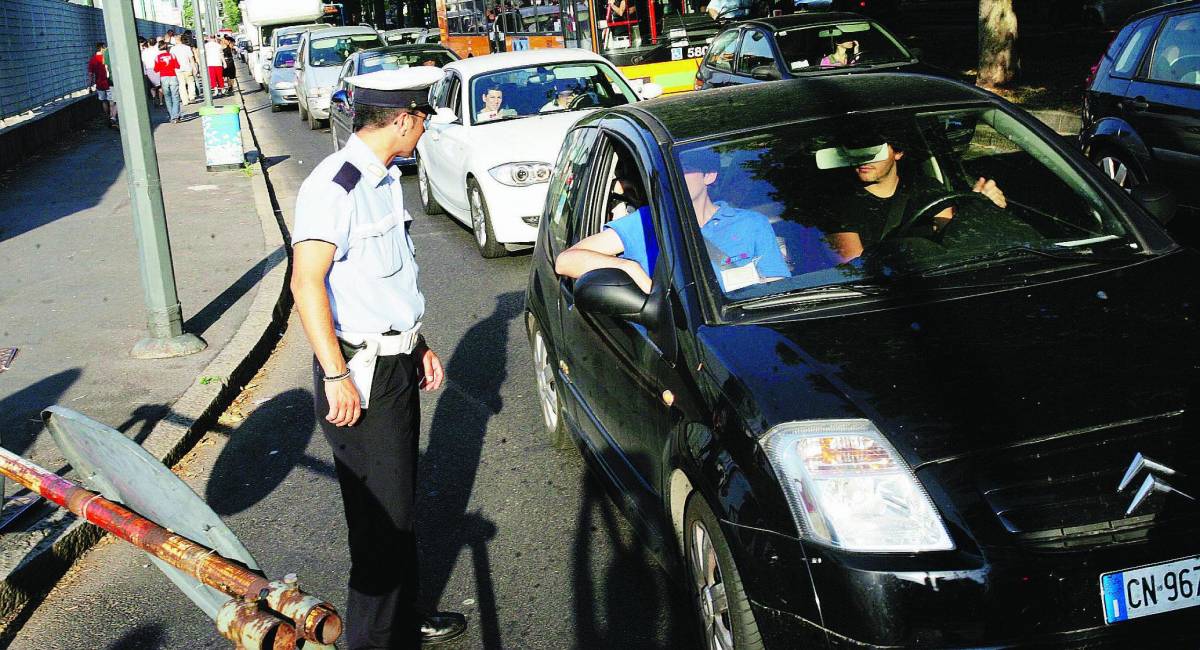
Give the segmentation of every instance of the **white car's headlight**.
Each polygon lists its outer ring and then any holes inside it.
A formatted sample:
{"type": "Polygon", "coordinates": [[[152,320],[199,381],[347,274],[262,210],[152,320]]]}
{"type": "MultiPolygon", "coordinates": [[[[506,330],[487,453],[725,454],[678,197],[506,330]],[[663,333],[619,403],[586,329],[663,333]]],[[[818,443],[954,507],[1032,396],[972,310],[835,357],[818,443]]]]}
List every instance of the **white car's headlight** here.
{"type": "Polygon", "coordinates": [[[511,186],[526,186],[549,182],[552,170],[551,165],[543,162],[517,162],[500,165],[489,169],[490,175],[500,183],[511,186]]]}
{"type": "Polygon", "coordinates": [[[294,82],[281,81],[274,84],[275,89],[280,90],[286,90],[293,89],[295,85],[294,82]]]}
{"type": "Polygon", "coordinates": [[[849,419],[796,422],[779,425],[767,433],[760,442],[780,480],[799,529],[812,540],[849,551],[870,552],[915,552],[952,550],[954,545],[930,499],[905,462],[872,423],[866,420],[849,419]]]}

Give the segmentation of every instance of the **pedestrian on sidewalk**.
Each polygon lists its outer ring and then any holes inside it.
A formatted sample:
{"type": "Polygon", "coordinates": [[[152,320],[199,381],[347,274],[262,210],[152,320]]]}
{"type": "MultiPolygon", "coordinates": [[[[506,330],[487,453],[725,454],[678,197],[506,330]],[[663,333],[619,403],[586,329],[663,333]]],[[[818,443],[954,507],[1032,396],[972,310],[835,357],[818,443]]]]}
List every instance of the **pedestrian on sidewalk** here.
{"type": "Polygon", "coordinates": [[[235,43],[232,37],[226,36],[221,42],[222,46],[223,64],[223,74],[225,83],[231,95],[236,84],[235,43]]]}
{"type": "Polygon", "coordinates": [[[153,105],[163,106],[161,91],[161,79],[157,72],[154,71],[154,65],[158,55],[157,39],[147,39],[141,52],[141,58],[143,66],[144,74],[148,84],[149,94],[153,105]]]}
{"type": "Polygon", "coordinates": [[[181,103],[185,105],[193,103],[197,96],[195,85],[196,81],[195,72],[199,68],[193,48],[185,41],[189,38],[185,35],[175,37],[175,42],[171,45],[170,52],[175,57],[179,64],[177,75],[179,83],[181,103]]]}
{"type": "Polygon", "coordinates": [[[436,391],[445,381],[442,363],[418,333],[425,307],[404,207],[399,170],[390,164],[394,158],[411,156],[433,109],[428,103],[428,87],[443,77],[438,68],[415,67],[371,73],[346,79],[356,86],[355,130],[343,148],[325,158],[303,182],[296,201],[291,289],[307,337],[314,351],[313,374],[315,414],[332,449],[349,531],[350,574],[346,616],[346,643],[351,650],[412,648],[447,641],[466,632],[466,619],[458,613],[421,613],[417,608],[419,582],[414,519],[420,424],[419,390],[436,391]]]}
{"type": "Polygon", "coordinates": [[[156,59],[154,67],[155,72],[160,75],[161,84],[165,97],[165,101],[171,123],[179,123],[181,114],[180,89],[177,74],[180,65],[175,56],[171,53],[167,42],[163,41],[159,45],[159,53],[156,59]]]}
{"type": "Polygon", "coordinates": [[[110,128],[116,126],[116,105],[105,60],[106,44],[100,41],[96,46],[96,51],[88,62],[89,81],[95,88],[97,97],[101,103],[102,111],[109,124],[110,128]]]}
{"type": "Polygon", "coordinates": [[[221,46],[217,43],[216,38],[209,36],[204,45],[206,64],[209,81],[214,96],[220,96],[225,87],[223,73],[223,55],[221,46]]]}

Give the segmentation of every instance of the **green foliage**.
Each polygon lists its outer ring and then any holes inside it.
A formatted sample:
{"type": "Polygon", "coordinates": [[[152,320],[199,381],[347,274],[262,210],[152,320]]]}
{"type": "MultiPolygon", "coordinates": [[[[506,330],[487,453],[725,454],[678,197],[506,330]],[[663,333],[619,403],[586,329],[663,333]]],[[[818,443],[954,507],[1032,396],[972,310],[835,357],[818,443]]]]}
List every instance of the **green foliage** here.
{"type": "Polygon", "coordinates": [[[182,10],[182,14],[183,26],[194,31],[198,31],[195,24],[193,0],[184,0],[182,10]]]}
{"type": "Polygon", "coordinates": [[[227,29],[237,30],[242,21],[240,7],[237,0],[222,0],[223,5],[224,25],[227,29]]]}

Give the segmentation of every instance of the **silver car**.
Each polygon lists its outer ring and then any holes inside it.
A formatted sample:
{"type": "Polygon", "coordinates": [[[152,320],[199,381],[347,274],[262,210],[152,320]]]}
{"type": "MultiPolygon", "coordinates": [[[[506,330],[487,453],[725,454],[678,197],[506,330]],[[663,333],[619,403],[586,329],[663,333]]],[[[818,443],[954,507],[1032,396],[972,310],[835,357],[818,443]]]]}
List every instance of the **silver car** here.
{"type": "Polygon", "coordinates": [[[272,112],[279,112],[286,105],[292,105],[297,103],[297,98],[295,72],[295,64],[298,48],[294,47],[281,48],[276,52],[269,69],[268,84],[272,112]]]}
{"type": "Polygon", "coordinates": [[[381,47],[385,44],[382,35],[372,28],[365,26],[351,26],[326,29],[305,33],[301,38],[295,64],[296,78],[296,89],[300,119],[307,121],[312,130],[318,130],[329,117],[330,105],[330,95],[338,79],[339,72],[345,60],[354,52],[381,47]]]}
{"type": "Polygon", "coordinates": [[[390,30],[384,33],[389,45],[423,44],[440,42],[440,33],[439,29],[410,27],[390,30]]]}

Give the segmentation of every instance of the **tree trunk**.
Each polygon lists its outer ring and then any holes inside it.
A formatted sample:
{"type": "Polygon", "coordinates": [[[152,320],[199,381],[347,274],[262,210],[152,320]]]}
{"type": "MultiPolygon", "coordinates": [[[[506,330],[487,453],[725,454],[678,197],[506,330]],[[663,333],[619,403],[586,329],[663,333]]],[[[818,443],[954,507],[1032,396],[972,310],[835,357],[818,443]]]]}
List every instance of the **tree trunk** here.
{"type": "Polygon", "coordinates": [[[1016,48],[1018,32],[1017,17],[1013,7],[1013,0],[979,0],[978,23],[979,61],[976,84],[985,88],[994,88],[1007,85],[1015,79],[1019,70],[1019,64],[1016,48]]]}
{"type": "Polygon", "coordinates": [[[374,0],[373,5],[373,21],[376,27],[381,31],[387,29],[387,17],[385,4],[384,0],[374,0]]]}

